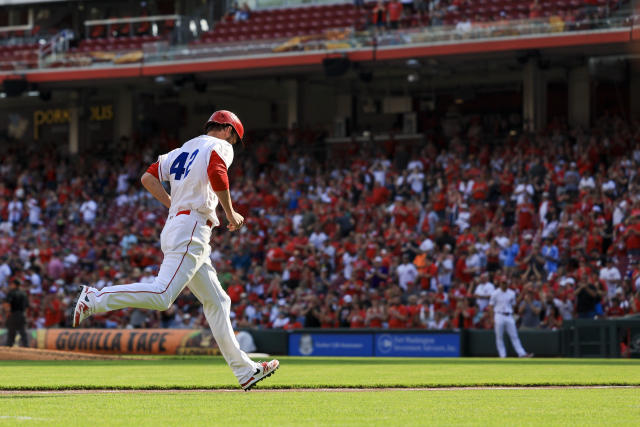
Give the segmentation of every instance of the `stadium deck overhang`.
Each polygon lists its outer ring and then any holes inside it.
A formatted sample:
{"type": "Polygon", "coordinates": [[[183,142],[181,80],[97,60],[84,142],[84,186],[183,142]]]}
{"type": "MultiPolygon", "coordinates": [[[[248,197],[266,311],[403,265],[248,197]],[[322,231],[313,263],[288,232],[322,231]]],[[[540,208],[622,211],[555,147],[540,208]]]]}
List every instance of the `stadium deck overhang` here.
{"type": "Polygon", "coordinates": [[[608,56],[614,55],[631,56],[640,52],[640,27],[540,35],[481,39],[382,47],[376,49],[363,48],[334,51],[293,52],[216,58],[180,60],[168,62],[140,63],[133,65],[32,70],[0,74],[0,81],[13,78],[23,78],[32,83],[48,84],[54,87],[72,87],[77,84],[86,85],[87,81],[109,84],[139,81],[140,77],[179,74],[197,74],[205,78],[244,78],[253,76],[278,77],[322,71],[323,59],[344,57],[355,63],[370,65],[381,63],[400,63],[412,58],[436,58],[440,62],[453,64],[472,61],[485,61],[512,59],[534,52],[546,59],[561,61],[565,58],[608,56]]]}

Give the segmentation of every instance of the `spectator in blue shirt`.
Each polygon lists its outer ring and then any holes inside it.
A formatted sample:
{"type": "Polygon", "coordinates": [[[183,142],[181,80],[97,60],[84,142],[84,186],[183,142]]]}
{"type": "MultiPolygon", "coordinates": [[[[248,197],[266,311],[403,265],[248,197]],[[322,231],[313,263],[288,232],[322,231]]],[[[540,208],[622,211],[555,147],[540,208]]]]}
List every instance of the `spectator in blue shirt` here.
{"type": "Polygon", "coordinates": [[[515,259],[517,257],[520,248],[519,245],[516,241],[512,240],[512,243],[500,252],[500,259],[504,268],[513,268],[516,266],[515,259]]]}
{"type": "Polygon", "coordinates": [[[544,240],[545,242],[543,247],[541,253],[545,260],[545,264],[544,266],[547,274],[556,273],[558,268],[559,252],[557,246],[553,243],[553,239],[550,237],[546,237],[544,240]]]}

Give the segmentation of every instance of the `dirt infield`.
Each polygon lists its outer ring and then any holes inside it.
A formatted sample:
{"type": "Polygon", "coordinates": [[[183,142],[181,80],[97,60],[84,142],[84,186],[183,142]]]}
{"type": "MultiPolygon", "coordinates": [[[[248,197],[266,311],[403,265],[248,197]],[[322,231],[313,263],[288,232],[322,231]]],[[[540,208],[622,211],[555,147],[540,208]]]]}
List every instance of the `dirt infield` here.
{"type": "Polygon", "coordinates": [[[95,354],[81,353],[53,350],[46,350],[30,348],[15,347],[11,348],[5,347],[0,347],[0,361],[57,361],[80,360],[119,360],[125,358],[121,356],[95,354]]]}
{"type": "MultiPolygon", "coordinates": [[[[620,386],[602,385],[600,386],[489,386],[433,387],[395,388],[305,388],[271,389],[253,389],[247,393],[292,393],[298,392],[300,393],[313,392],[375,392],[398,391],[444,391],[467,390],[540,390],[563,389],[640,389],[640,386],[620,386]]],[[[53,394],[57,395],[88,394],[131,394],[184,393],[227,393],[231,392],[246,393],[238,387],[233,389],[126,389],[122,390],[106,389],[86,389],[64,390],[0,390],[0,396],[5,395],[40,395],[53,394]]]]}

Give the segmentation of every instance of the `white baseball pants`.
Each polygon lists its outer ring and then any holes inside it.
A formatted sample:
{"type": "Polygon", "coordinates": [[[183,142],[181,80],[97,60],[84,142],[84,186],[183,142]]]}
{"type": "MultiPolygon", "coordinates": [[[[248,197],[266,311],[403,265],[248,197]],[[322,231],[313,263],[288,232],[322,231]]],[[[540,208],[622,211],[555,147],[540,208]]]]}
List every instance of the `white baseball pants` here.
{"type": "Polygon", "coordinates": [[[497,313],[494,316],[494,328],[497,348],[500,358],[506,358],[506,351],[504,341],[504,334],[505,328],[511,340],[513,346],[518,355],[522,357],[527,354],[521,344],[517,331],[516,325],[512,315],[505,315],[497,313]]]}
{"type": "Polygon", "coordinates": [[[164,258],[158,274],[153,283],[137,283],[108,287],[101,290],[90,290],[96,295],[95,312],[105,312],[129,307],[146,309],[167,310],[186,285],[203,305],[203,311],[222,354],[241,384],[249,379],[254,372],[256,364],[240,348],[230,321],[230,298],[222,288],[210,260],[210,245],[211,229],[206,223],[206,218],[194,211],[188,215],[184,214],[168,218],[161,234],[161,247],[164,254],[164,258]]]}

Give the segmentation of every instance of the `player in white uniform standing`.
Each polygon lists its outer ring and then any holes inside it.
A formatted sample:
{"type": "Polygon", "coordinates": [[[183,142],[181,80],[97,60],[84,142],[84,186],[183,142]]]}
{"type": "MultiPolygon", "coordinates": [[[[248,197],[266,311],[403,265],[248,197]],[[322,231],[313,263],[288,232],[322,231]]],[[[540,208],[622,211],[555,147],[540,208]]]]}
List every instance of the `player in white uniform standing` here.
{"type": "Polygon", "coordinates": [[[234,334],[230,320],[230,299],[219,283],[216,272],[210,261],[210,241],[212,228],[220,224],[215,212],[218,201],[222,205],[229,223],[228,228],[231,232],[240,229],[244,224],[244,218],[232,208],[227,171],[233,160],[234,153],[232,145],[242,140],[244,132],[242,124],[234,113],[221,109],[211,116],[205,126],[205,134],[188,141],[181,147],[159,157],[157,162],[150,166],[141,179],[143,186],[170,211],[160,237],[164,258],[158,274],[153,283],[138,283],[108,287],[101,290],[84,286],[76,304],[72,325],[76,327],[90,315],[129,307],[160,310],[167,310],[186,285],[203,305],[204,313],[223,356],[236,376],[242,388],[248,390],[259,381],[271,375],[280,366],[278,361],[255,363],[240,348],[234,334]],[[167,194],[160,181],[169,181],[172,195],[167,194]]]}
{"type": "Polygon", "coordinates": [[[499,355],[502,359],[506,357],[506,351],[504,343],[504,334],[505,328],[511,340],[513,346],[519,357],[531,357],[534,355],[526,352],[522,346],[519,338],[513,314],[513,307],[516,302],[516,295],[514,291],[508,288],[508,283],[505,277],[500,279],[500,288],[494,291],[490,298],[489,305],[492,307],[494,315],[494,328],[496,340],[496,344],[499,355]]]}

